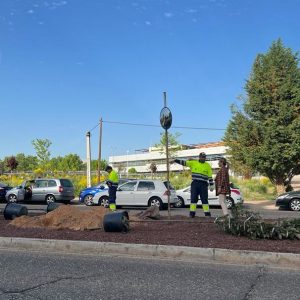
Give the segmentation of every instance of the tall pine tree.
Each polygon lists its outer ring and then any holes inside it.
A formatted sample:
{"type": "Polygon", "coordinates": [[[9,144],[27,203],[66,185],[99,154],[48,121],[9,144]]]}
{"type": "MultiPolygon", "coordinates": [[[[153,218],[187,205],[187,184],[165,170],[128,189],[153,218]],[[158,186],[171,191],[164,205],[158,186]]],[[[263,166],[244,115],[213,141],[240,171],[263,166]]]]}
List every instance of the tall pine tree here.
{"type": "Polygon", "coordinates": [[[259,54],[256,58],[249,78],[246,83],[245,88],[247,95],[246,99],[241,110],[235,109],[232,110],[233,116],[227,127],[224,139],[226,143],[230,148],[229,152],[232,161],[234,165],[240,165],[266,176],[276,185],[278,193],[283,192],[290,183],[293,176],[300,173],[300,74],[298,53],[294,54],[290,48],[285,48],[280,39],[274,42],[266,54],[259,54]]]}

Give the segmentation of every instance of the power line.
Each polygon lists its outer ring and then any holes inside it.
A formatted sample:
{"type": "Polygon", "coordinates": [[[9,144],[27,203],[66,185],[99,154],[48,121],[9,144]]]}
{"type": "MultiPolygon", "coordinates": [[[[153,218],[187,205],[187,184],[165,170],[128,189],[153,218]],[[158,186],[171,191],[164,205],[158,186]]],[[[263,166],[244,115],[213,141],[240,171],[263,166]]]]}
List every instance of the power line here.
{"type": "MultiPolygon", "coordinates": [[[[159,128],[162,126],[158,125],[151,124],[135,123],[124,122],[112,121],[104,121],[104,120],[101,122],[105,123],[123,125],[137,126],[146,127],[154,127],[159,128]]],[[[217,128],[201,127],[197,127],[179,126],[172,126],[172,128],[179,129],[199,130],[200,130],[219,131],[223,131],[227,129],[221,128],[217,128]]],[[[92,131],[100,125],[100,123],[97,123],[90,131],[89,129],[90,133],[92,131]]]]}
{"type": "MultiPolygon", "coordinates": [[[[134,123],[123,122],[111,121],[102,121],[105,123],[117,124],[122,125],[143,126],[146,127],[162,127],[159,125],[150,124],[134,123]]],[[[172,126],[172,128],[180,129],[184,129],[201,130],[226,130],[223,128],[211,128],[205,127],[207,128],[201,127],[192,127],[176,126],[172,126]]]]}

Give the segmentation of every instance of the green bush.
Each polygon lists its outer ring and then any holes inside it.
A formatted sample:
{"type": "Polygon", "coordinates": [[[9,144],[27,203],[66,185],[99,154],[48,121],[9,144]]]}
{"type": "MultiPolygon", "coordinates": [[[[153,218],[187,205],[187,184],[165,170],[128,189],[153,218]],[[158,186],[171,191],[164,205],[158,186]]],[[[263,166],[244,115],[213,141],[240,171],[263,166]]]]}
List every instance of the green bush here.
{"type": "Polygon", "coordinates": [[[248,210],[245,210],[242,206],[238,204],[231,209],[232,217],[228,218],[228,216],[223,216],[216,218],[215,222],[219,228],[228,233],[233,235],[242,236],[246,236],[252,239],[300,239],[300,219],[282,220],[282,219],[270,221],[263,220],[259,213],[248,210]]]}
{"type": "Polygon", "coordinates": [[[240,188],[242,193],[245,200],[270,200],[275,198],[276,194],[276,189],[274,185],[267,178],[263,177],[262,179],[243,179],[231,178],[231,181],[235,184],[240,188]]]}

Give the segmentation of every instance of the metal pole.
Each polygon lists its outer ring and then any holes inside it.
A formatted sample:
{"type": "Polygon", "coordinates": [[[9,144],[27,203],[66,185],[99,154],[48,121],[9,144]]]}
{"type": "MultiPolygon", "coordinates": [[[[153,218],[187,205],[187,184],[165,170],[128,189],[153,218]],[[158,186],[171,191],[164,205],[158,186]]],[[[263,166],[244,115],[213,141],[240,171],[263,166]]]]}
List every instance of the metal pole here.
{"type": "Polygon", "coordinates": [[[91,187],[91,154],[90,137],[90,132],[87,132],[86,135],[87,157],[87,187],[91,187]]]}
{"type": "MultiPolygon", "coordinates": [[[[169,145],[168,138],[168,131],[166,128],[165,132],[166,146],[166,158],[167,176],[167,181],[168,199],[168,216],[170,220],[171,215],[170,208],[170,188],[169,184],[170,180],[169,175],[169,154],[168,143],[169,145]]],[[[164,92],[164,107],[168,106],[167,105],[166,100],[166,92],[164,92]]]]}
{"type": "Polygon", "coordinates": [[[101,160],[102,144],[102,126],[103,120],[102,122],[102,117],[100,118],[99,135],[99,140],[98,157],[98,163],[97,180],[99,184],[101,176],[100,168],[101,160]]]}

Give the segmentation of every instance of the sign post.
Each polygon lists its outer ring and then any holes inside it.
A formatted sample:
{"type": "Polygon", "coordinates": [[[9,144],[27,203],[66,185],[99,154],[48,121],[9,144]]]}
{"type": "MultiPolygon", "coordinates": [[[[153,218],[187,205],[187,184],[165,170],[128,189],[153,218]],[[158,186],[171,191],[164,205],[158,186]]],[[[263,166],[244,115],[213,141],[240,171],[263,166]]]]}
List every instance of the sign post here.
{"type": "Polygon", "coordinates": [[[170,187],[169,168],[169,155],[168,129],[171,127],[172,123],[172,114],[170,110],[167,106],[166,99],[166,92],[164,92],[164,106],[161,111],[160,114],[160,123],[163,129],[164,127],[165,131],[166,149],[166,158],[167,176],[167,180],[168,200],[168,216],[170,220],[170,187]]]}

